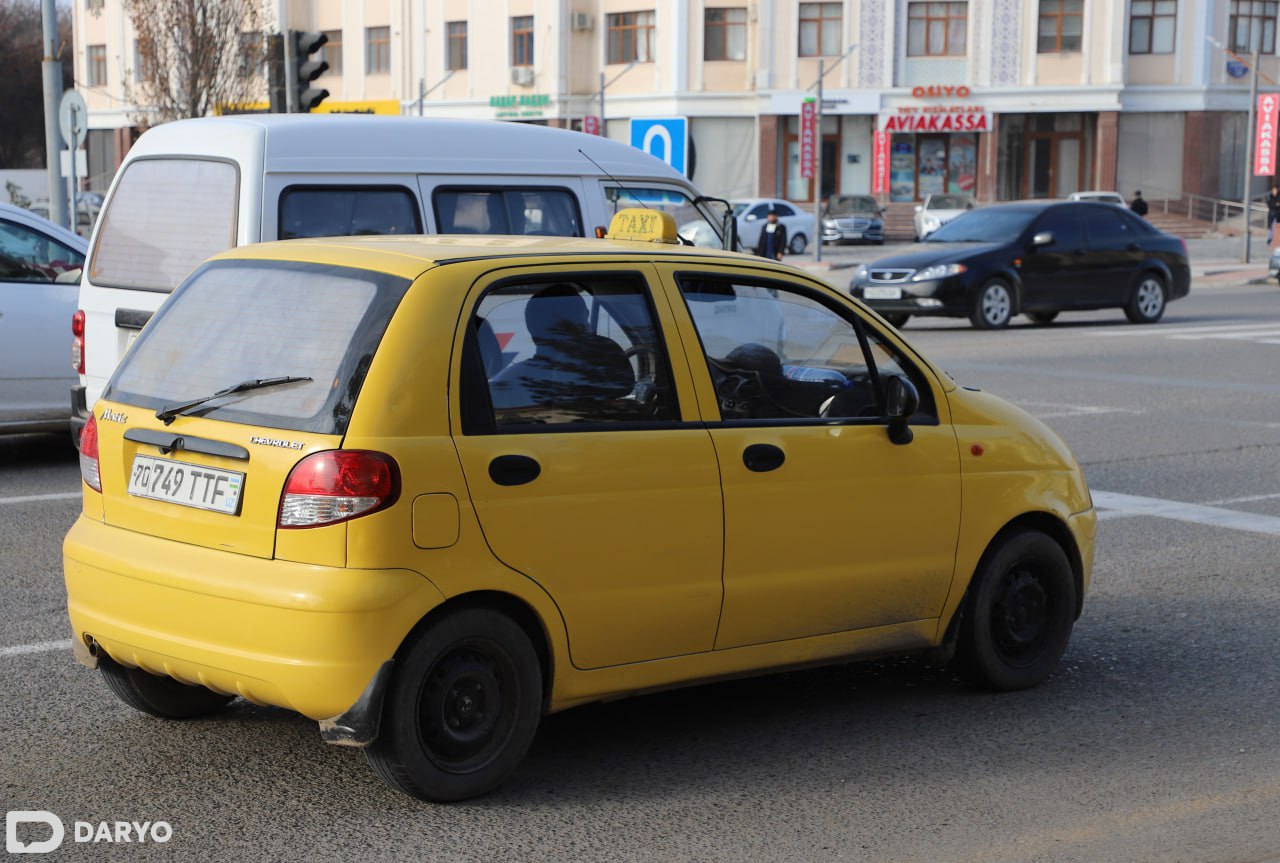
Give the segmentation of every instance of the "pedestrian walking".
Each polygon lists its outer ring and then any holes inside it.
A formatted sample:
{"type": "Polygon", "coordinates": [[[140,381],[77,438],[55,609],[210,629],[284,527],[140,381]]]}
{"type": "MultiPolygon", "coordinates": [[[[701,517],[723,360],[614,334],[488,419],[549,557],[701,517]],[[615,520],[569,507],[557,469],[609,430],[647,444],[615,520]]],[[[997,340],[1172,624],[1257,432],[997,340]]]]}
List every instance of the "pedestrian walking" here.
{"type": "Polygon", "coordinates": [[[774,210],[770,208],[766,223],[763,227],[755,249],[757,255],[781,261],[787,246],[787,233],[785,225],[779,222],[777,214],[774,210]]]}
{"type": "Polygon", "coordinates": [[[1131,211],[1144,218],[1148,212],[1148,204],[1142,196],[1141,190],[1136,190],[1134,200],[1129,204],[1131,211]]]}
{"type": "Polygon", "coordinates": [[[1266,197],[1267,219],[1267,241],[1268,245],[1273,245],[1274,241],[1274,228],[1275,224],[1280,217],[1280,185],[1273,181],[1269,192],[1266,197]]]}

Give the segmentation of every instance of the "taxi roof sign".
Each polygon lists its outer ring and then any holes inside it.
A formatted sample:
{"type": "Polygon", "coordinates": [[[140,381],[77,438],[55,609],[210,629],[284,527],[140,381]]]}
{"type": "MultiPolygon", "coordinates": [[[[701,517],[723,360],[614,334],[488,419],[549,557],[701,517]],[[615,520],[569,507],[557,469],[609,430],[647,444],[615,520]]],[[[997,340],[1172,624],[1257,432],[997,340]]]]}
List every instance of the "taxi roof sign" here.
{"type": "Polygon", "coordinates": [[[659,210],[644,208],[627,208],[618,211],[611,220],[606,238],[617,240],[629,240],[675,244],[679,243],[676,222],[670,214],[659,210]]]}

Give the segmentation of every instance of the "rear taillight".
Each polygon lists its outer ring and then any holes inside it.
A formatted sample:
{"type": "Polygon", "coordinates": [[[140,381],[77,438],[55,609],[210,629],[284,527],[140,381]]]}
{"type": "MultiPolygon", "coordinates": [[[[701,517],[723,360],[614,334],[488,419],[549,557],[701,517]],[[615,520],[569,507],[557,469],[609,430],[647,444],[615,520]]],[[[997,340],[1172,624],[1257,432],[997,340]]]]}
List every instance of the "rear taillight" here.
{"type": "Polygon", "coordinates": [[[96,492],[101,492],[99,461],[99,447],[98,434],[95,416],[91,414],[81,434],[79,457],[80,470],[84,483],[96,492]]]}
{"type": "Polygon", "coordinates": [[[335,524],[378,511],[392,505],[400,494],[400,476],[397,464],[390,456],[376,452],[353,450],[336,450],[314,453],[304,458],[290,472],[282,494],[278,523],[279,528],[303,528],[335,524]]]}
{"type": "Polygon", "coordinates": [[[73,336],[72,351],[73,369],[79,374],[85,374],[85,343],[84,339],[85,327],[85,314],[82,310],[78,310],[73,314],[72,323],[72,330],[73,336]]]}

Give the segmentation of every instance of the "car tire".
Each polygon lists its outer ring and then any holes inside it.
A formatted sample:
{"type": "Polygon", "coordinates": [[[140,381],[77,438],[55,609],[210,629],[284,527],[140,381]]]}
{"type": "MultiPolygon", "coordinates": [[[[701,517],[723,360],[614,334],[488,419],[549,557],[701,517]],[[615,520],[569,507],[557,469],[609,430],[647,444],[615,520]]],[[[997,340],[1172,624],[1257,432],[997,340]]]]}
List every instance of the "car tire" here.
{"type": "Polygon", "coordinates": [[[896,329],[901,329],[907,322],[910,318],[910,315],[906,313],[881,313],[881,317],[896,329]]]}
{"type": "Polygon", "coordinates": [[[1167,293],[1162,277],[1153,272],[1145,272],[1140,277],[1125,308],[1125,315],[1130,322],[1146,324],[1158,322],[1163,315],[1167,304],[1167,293]]]}
{"type": "Polygon", "coordinates": [[[1051,311],[1047,312],[1029,312],[1025,313],[1029,320],[1031,320],[1034,324],[1042,326],[1052,323],[1059,315],[1059,311],[1051,311]]]}
{"type": "Polygon", "coordinates": [[[803,254],[807,246],[807,237],[803,234],[797,234],[790,239],[788,245],[788,250],[793,254],[803,254]]]}
{"type": "Polygon", "coordinates": [[[98,658],[98,668],[108,688],[123,702],[139,712],[166,719],[188,719],[207,715],[217,712],[227,705],[235,696],[218,694],[204,687],[187,685],[168,677],[154,675],[137,668],[127,668],[101,653],[98,658]]]}
{"type": "Polygon", "coordinates": [[[474,797],[494,789],[516,769],[529,747],[541,718],[543,699],[541,667],[534,646],[523,629],[509,617],[488,609],[471,608],[452,613],[430,624],[406,642],[399,653],[385,699],[379,736],[365,751],[370,765],[387,786],[427,801],[450,802],[474,797]]]}
{"type": "Polygon", "coordinates": [[[1076,615],[1077,603],[1075,578],[1064,550],[1054,539],[1037,530],[1020,530],[998,539],[983,557],[962,605],[958,640],[952,668],[970,683],[988,689],[1007,691],[1027,688],[1043,682],[1055,669],[1068,643],[1076,615]]]}
{"type": "Polygon", "coordinates": [[[1000,279],[991,279],[983,284],[974,297],[970,318],[973,327],[980,329],[1001,329],[1007,327],[1014,312],[1014,304],[1012,291],[1008,283],[1000,279]]]}

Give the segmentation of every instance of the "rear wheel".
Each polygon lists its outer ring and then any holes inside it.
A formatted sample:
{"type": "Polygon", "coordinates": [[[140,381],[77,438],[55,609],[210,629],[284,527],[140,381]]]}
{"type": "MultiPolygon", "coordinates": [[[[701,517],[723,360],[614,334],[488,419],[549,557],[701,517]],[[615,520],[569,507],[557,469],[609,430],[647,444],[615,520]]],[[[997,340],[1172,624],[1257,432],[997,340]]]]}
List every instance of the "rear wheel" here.
{"type": "Polygon", "coordinates": [[[97,666],[109,689],[122,701],[137,711],[162,718],[177,719],[192,718],[218,712],[235,697],[219,694],[203,687],[186,685],[168,677],[153,675],[139,669],[124,667],[105,655],[100,655],[97,666]]]}
{"type": "Polygon", "coordinates": [[[1166,293],[1163,281],[1159,275],[1149,272],[1143,274],[1134,289],[1129,302],[1125,309],[1126,318],[1133,323],[1156,323],[1162,316],[1166,306],[1166,293]]]}
{"type": "Polygon", "coordinates": [[[788,246],[790,252],[794,254],[803,254],[807,246],[807,237],[803,234],[797,234],[790,239],[788,246]]]}
{"type": "Polygon", "coordinates": [[[973,326],[979,329],[999,329],[1007,326],[1013,314],[1013,298],[1009,287],[1004,281],[994,279],[984,283],[974,298],[970,319],[973,326]]]}
{"type": "Polygon", "coordinates": [[[1026,315],[1034,324],[1041,325],[1046,325],[1052,323],[1058,317],[1059,311],[1051,311],[1049,312],[1027,312],[1026,315]]]}
{"type": "Polygon", "coordinates": [[[464,609],[435,622],[401,650],[384,703],[381,732],[365,753],[374,771],[392,788],[425,800],[446,802],[472,798],[493,789],[514,771],[526,753],[540,720],[542,704],[542,674],[535,650],[525,631],[507,616],[485,609],[464,609]]]}

